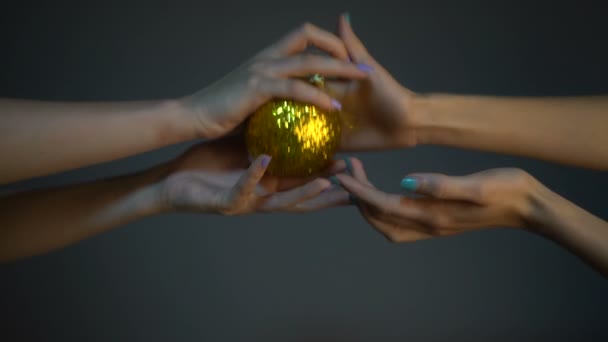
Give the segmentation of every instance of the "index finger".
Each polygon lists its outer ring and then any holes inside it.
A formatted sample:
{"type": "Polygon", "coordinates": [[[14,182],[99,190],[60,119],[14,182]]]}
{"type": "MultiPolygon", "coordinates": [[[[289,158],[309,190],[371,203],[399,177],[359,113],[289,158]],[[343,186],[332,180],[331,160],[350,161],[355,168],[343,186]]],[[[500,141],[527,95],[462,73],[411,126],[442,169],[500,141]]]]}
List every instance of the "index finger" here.
{"type": "Polygon", "coordinates": [[[313,45],[320,49],[341,60],[348,61],[348,52],[342,40],[332,33],[322,29],[310,23],[304,23],[301,27],[290,33],[280,40],[263,51],[261,55],[269,57],[277,57],[297,54],[305,51],[309,45],[313,45]]]}
{"type": "Polygon", "coordinates": [[[402,196],[398,195],[390,194],[383,192],[352,177],[344,174],[339,174],[337,176],[345,190],[354,195],[357,199],[374,208],[378,211],[386,214],[403,216],[411,219],[418,220],[424,215],[415,207],[403,205],[402,196]]]}

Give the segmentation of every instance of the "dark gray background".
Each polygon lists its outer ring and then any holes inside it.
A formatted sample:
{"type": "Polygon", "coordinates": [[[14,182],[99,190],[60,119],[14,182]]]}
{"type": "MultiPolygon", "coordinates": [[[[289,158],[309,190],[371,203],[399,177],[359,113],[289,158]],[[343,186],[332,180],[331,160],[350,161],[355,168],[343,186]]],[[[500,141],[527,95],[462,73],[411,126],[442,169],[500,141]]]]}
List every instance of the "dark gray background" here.
{"type": "MultiPolygon", "coordinates": [[[[608,282],[568,252],[548,240],[520,231],[499,229],[403,245],[391,245],[364,222],[354,208],[344,208],[300,216],[279,214],[232,218],[203,215],[170,215],[146,219],[50,254],[0,267],[0,340],[31,341],[320,341],[590,340],[608,336],[608,282]]],[[[402,82],[415,91],[516,95],[568,95],[608,93],[607,5],[605,1],[549,3],[505,1],[361,1],[189,2],[138,1],[5,3],[1,9],[0,95],[51,100],[116,100],[164,98],[187,94],[215,80],[305,20],[333,30],[338,13],[350,10],[354,27],[374,55],[402,82]]],[[[462,174],[493,167],[514,166],[525,168],[548,186],[597,215],[608,218],[606,174],[506,156],[434,147],[420,147],[410,150],[358,155],[368,166],[371,179],[385,190],[397,191],[401,175],[415,170],[462,174]]],[[[188,143],[115,162],[3,187],[7,191],[69,183],[138,171],[177,155],[188,143]]]]}

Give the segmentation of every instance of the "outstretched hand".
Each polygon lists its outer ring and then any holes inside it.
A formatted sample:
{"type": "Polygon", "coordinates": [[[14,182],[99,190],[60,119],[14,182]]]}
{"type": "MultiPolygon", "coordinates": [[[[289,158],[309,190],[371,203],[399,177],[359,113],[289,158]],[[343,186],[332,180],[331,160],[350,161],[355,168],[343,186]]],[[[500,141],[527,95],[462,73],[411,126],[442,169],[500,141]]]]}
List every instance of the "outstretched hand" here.
{"type": "Polygon", "coordinates": [[[205,212],[211,212],[226,215],[239,215],[260,212],[284,211],[289,212],[307,212],[335,206],[348,204],[348,194],[340,189],[330,189],[331,184],[326,178],[345,169],[344,161],[335,161],[324,174],[316,177],[300,178],[282,178],[266,174],[266,170],[271,160],[269,156],[263,155],[250,162],[242,137],[239,136],[200,144],[193,147],[174,162],[169,175],[163,182],[160,193],[163,205],[167,210],[205,212]]]}
{"type": "Polygon", "coordinates": [[[409,242],[439,236],[447,236],[483,228],[498,227],[519,227],[526,228],[533,207],[530,196],[530,191],[538,181],[522,170],[509,168],[488,170],[465,176],[448,176],[440,174],[422,173],[407,175],[400,184],[405,191],[419,196],[415,197],[387,193],[377,189],[368,179],[360,160],[352,159],[352,176],[345,174],[336,175],[341,185],[357,199],[358,207],[363,217],[381,233],[393,242],[409,242]]]}

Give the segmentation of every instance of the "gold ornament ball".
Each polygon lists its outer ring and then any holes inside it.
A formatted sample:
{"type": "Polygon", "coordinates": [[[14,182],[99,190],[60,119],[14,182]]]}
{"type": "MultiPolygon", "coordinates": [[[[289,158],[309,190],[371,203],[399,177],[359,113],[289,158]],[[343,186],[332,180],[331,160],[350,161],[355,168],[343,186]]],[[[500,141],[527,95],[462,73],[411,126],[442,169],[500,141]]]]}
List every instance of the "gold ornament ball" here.
{"type": "Polygon", "coordinates": [[[273,100],[263,105],[251,116],[246,131],[246,142],[249,153],[254,159],[262,154],[270,155],[272,159],[267,171],[274,176],[288,177],[309,176],[323,171],[330,163],[338,148],[341,130],[340,118],[338,112],[326,112],[312,105],[290,100],[273,100]]]}

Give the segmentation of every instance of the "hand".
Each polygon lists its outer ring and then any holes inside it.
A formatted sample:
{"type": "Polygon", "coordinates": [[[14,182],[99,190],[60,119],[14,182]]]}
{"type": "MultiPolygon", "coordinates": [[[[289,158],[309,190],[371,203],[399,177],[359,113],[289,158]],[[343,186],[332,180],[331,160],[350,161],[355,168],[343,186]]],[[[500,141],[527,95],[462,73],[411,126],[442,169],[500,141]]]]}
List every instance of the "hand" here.
{"type": "Polygon", "coordinates": [[[489,170],[465,176],[457,177],[435,174],[412,174],[403,179],[401,184],[403,188],[421,196],[417,198],[406,197],[402,195],[385,193],[377,189],[370,183],[360,162],[353,158],[352,163],[352,176],[341,174],[337,176],[343,187],[357,199],[359,210],[365,219],[392,242],[409,242],[439,236],[447,236],[483,228],[496,227],[520,227],[527,228],[532,212],[533,205],[530,193],[540,185],[532,176],[521,170],[509,168],[489,170]]]}
{"type": "MultiPolygon", "coordinates": [[[[161,206],[167,211],[188,211],[217,213],[225,215],[237,215],[275,211],[300,212],[312,211],[348,203],[348,194],[342,190],[326,191],[331,185],[326,178],[280,178],[264,174],[270,161],[270,156],[261,156],[250,164],[246,148],[240,136],[200,144],[192,148],[175,161],[171,167],[170,174],[160,185],[161,206]]],[[[329,176],[345,169],[345,161],[337,161],[327,170],[325,175],[329,176]]]]}
{"type": "Polygon", "coordinates": [[[236,128],[253,112],[261,105],[273,98],[287,98],[313,104],[329,111],[335,111],[341,107],[340,103],[321,90],[303,80],[293,79],[289,77],[304,77],[318,73],[326,76],[353,79],[363,79],[368,75],[348,61],[348,55],[342,41],[334,35],[309,24],[305,24],[298,29],[264,50],[240,67],[216,83],[196,93],[181,100],[189,117],[194,118],[195,124],[201,137],[212,138],[223,136],[236,128]],[[334,57],[302,54],[310,44],[330,53],[334,57]]]}
{"type": "Polygon", "coordinates": [[[327,82],[327,90],[343,104],[344,118],[346,122],[342,133],[341,151],[358,151],[410,147],[416,144],[412,103],[415,97],[414,93],[400,85],[368,52],[362,43],[353,31],[349,22],[342,15],[339,20],[339,34],[345,45],[348,52],[354,63],[358,64],[360,68],[369,72],[369,77],[361,79],[327,82]]]}

